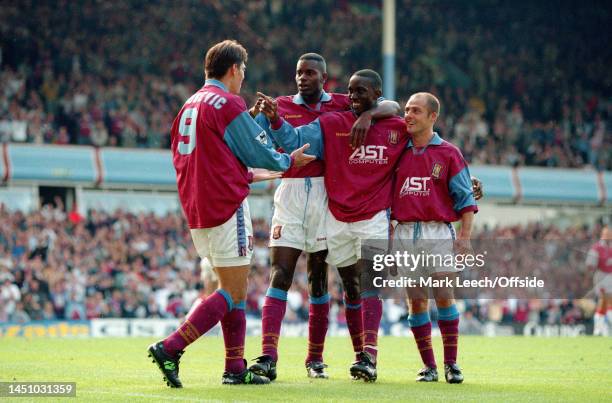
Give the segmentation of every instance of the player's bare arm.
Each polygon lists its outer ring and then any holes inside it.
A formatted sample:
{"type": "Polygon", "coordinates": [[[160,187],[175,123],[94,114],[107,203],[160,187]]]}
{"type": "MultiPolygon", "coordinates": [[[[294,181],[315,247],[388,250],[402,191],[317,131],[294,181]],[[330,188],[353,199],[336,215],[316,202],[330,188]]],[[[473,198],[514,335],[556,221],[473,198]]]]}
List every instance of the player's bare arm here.
{"type": "Polygon", "coordinates": [[[455,243],[455,249],[456,253],[461,254],[468,254],[472,253],[471,241],[470,240],[472,231],[474,216],[475,215],[473,211],[469,211],[464,213],[461,217],[461,227],[457,235],[457,239],[455,243]]]}
{"type": "Polygon", "coordinates": [[[277,171],[272,171],[262,168],[254,168],[250,170],[253,174],[253,178],[252,181],[253,183],[271,180],[279,179],[283,176],[283,172],[277,171]]]}
{"type": "Polygon", "coordinates": [[[352,148],[360,147],[364,142],[369,129],[373,120],[383,119],[388,117],[401,115],[402,109],[396,101],[385,100],[380,102],[373,108],[367,111],[364,111],[358,118],[351,129],[351,135],[350,142],[352,148]]]}

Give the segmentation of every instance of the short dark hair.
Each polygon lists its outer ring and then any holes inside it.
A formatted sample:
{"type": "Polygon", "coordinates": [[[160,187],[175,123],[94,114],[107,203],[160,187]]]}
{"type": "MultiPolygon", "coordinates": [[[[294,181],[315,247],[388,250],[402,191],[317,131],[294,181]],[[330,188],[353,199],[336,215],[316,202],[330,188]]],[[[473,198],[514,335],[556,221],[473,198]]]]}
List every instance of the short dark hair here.
{"type": "Polygon", "coordinates": [[[326,73],[326,62],[324,58],[324,57],[319,54],[315,53],[305,53],[299,57],[298,62],[304,60],[315,61],[319,63],[321,67],[321,71],[322,73],[326,73]]]}
{"type": "Polygon", "coordinates": [[[224,40],[224,41],[217,43],[208,50],[205,57],[204,66],[205,74],[206,78],[222,78],[233,65],[236,64],[246,63],[248,58],[248,54],[245,48],[238,42],[234,40],[224,40]]]}
{"type": "Polygon", "coordinates": [[[382,80],[380,76],[376,71],[369,69],[364,69],[358,71],[353,74],[355,76],[364,77],[370,80],[371,84],[372,84],[374,89],[377,90],[381,91],[382,89],[382,80]]]}

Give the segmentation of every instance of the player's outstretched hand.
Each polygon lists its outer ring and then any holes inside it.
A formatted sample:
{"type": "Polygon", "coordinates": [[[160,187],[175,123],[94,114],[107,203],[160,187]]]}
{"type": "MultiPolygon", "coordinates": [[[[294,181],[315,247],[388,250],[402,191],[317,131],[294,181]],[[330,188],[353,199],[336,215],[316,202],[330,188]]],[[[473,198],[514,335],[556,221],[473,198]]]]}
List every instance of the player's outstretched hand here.
{"type": "Polygon", "coordinates": [[[276,122],[279,118],[277,107],[277,102],[273,98],[266,95],[260,92],[257,92],[258,99],[258,103],[260,103],[259,109],[261,113],[265,114],[268,119],[272,122],[276,122]]]}
{"type": "Polygon", "coordinates": [[[484,196],[483,183],[477,178],[473,176],[471,178],[472,184],[472,188],[474,195],[475,199],[478,200],[482,199],[484,196]]]}
{"type": "Polygon", "coordinates": [[[310,146],[309,142],[301,147],[295,150],[290,154],[293,160],[293,166],[298,167],[298,168],[304,166],[309,163],[315,160],[316,158],[315,156],[304,154],[304,150],[305,152],[310,146]]]}
{"type": "Polygon", "coordinates": [[[361,114],[358,118],[353,125],[351,129],[350,142],[352,148],[356,148],[361,146],[364,144],[367,133],[371,125],[372,119],[371,114],[366,111],[361,114]]]}
{"type": "Polygon", "coordinates": [[[276,171],[272,171],[262,168],[253,168],[252,170],[253,174],[253,178],[252,183],[259,182],[270,180],[279,179],[283,176],[283,172],[276,171]]]}

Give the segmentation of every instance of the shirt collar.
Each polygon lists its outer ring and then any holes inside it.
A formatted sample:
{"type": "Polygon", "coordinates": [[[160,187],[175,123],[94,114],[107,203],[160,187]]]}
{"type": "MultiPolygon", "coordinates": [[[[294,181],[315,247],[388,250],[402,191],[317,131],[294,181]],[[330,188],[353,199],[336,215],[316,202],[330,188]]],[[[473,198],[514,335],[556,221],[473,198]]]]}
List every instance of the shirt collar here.
{"type": "Polygon", "coordinates": [[[206,79],[205,82],[205,86],[211,85],[214,86],[218,87],[227,92],[228,92],[228,90],[226,86],[221,81],[214,79],[206,79]]]}
{"type": "MultiPolygon", "coordinates": [[[[435,132],[434,131],[433,136],[427,146],[431,145],[435,145],[437,146],[442,144],[442,140],[440,136],[439,136],[437,132],[435,132]]],[[[413,147],[413,143],[411,138],[407,144],[407,148],[413,147]]]]}
{"type": "MultiPolygon", "coordinates": [[[[295,104],[302,105],[307,105],[300,93],[294,95],[293,99],[293,103],[295,104]]],[[[322,91],[322,94],[320,99],[319,102],[328,102],[332,100],[332,99],[331,95],[330,95],[324,91],[322,91]]]]}

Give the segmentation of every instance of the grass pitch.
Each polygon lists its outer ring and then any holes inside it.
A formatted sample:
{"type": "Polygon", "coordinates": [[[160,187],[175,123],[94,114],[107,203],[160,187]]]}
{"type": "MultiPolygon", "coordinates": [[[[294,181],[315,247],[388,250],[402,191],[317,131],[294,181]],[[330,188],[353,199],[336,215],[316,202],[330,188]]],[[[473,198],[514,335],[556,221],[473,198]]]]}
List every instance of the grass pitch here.
{"type": "MultiPolygon", "coordinates": [[[[413,338],[384,337],[380,339],[378,382],[371,384],[349,380],[348,370],[352,357],[349,338],[327,338],[325,356],[330,380],[312,380],[307,378],[303,363],[307,341],[303,338],[285,338],[280,340],[279,378],[270,386],[224,386],[220,384],[223,367],[224,341],[219,337],[205,337],[189,347],[181,362],[181,378],[185,387],[181,389],[169,389],[162,381],[162,374],[147,357],[146,347],[155,340],[146,338],[116,339],[4,339],[0,341],[0,381],[72,381],[77,383],[77,399],[84,401],[356,401],[378,402],[383,401],[572,401],[612,401],[612,338],[595,338],[591,337],[563,338],[486,337],[463,336],[460,340],[459,361],[465,376],[465,384],[449,385],[444,382],[442,369],[440,382],[433,384],[420,384],[413,381],[421,364],[413,338]]],[[[260,337],[247,339],[246,358],[259,356],[260,337]]],[[[434,337],[434,347],[439,365],[442,361],[441,339],[434,337]]],[[[40,398],[22,398],[18,401],[36,401],[40,398]]],[[[66,397],[63,401],[75,401],[66,397]]]]}

